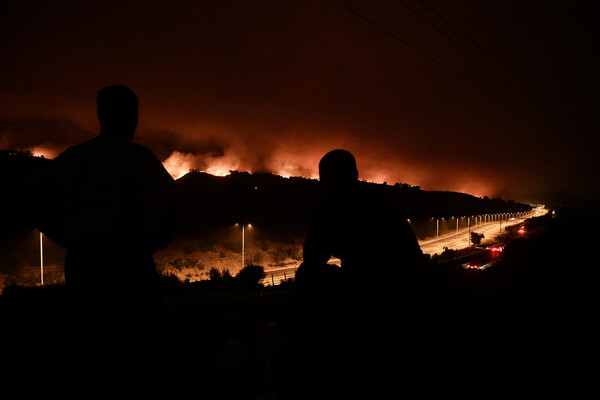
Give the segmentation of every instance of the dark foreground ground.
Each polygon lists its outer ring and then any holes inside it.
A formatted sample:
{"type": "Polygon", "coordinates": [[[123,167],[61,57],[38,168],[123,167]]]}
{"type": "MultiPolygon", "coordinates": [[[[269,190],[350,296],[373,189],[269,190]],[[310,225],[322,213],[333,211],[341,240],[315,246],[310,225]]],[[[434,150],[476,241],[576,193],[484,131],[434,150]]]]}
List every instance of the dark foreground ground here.
{"type": "Polygon", "coordinates": [[[566,394],[572,396],[595,389],[597,295],[596,258],[590,246],[595,237],[584,232],[578,213],[529,221],[529,237],[512,242],[505,250],[502,261],[483,271],[466,271],[449,262],[432,262],[421,275],[399,277],[397,282],[379,282],[375,279],[365,279],[365,284],[350,292],[327,290],[328,295],[308,294],[293,282],[274,287],[239,287],[217,282],[187,284],[164,278],[162,302],[142,328],[129,335],[123,334],[123,326],[137,326],[133,314],[121,313],[121,320],[91,312],[92,328],[85,330],[75,321],[63,287],[7,288],[0,298],[2,391],[9,393],[14,389],[21,393],[72,394],[82,398],[124,395],[139,397],[149,394],[173,398],[282,399],[345,398],[445,398],[449,396],[497,398],[511,396],[566,394]]]}

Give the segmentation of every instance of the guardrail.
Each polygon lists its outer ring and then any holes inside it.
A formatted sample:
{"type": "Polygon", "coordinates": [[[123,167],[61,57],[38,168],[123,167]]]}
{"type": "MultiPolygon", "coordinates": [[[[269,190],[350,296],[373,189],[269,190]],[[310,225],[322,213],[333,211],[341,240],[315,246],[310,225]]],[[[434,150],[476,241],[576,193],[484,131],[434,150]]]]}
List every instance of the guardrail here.
{"type": "Polygon", "coordinates": [[[265,276],[260,282],[265,286],[274,286],[279,285],[283,282],[289,279],[293,279],[295,276],[296,269],[295,269],[284,272],[278,272],[272,271],[274,272],[266,271],[265,276]]]}

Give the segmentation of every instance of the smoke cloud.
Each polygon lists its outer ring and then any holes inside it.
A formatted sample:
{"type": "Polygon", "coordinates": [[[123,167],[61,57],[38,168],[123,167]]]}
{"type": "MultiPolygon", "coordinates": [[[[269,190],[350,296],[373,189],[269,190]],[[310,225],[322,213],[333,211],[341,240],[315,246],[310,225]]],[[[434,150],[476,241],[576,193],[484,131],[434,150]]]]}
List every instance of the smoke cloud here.
{"type": "Polygon", "coordinates": [[[598,193],[592,142],[597,143],[597,60],[593,42],[580,40],[598,30],[594,13],[581,3],[549,5],[543,11],[522,2],[484,3],[461,8],[439,4],[440,12],[469,32],[498,58],[519,71],[526,82],[555,105],[550,113],[522,96],[397,3],[354,2],[358,11],[471,81],[475,86],[348,12],[334,2],[310,1],[294,2],[161,2],[143,7],[66,1],[59,4],[39,2],[33,8],[17,1],[7,1],[2,13],[0,57],[0,144],[3,148],[26,149],[49,157],[98,134],[94,97],[101,87],[119,82],[132,88],[140,98],[140,122],[135,139],[150,148],[176,177],[191,168],[222,174],[229,169],[315,177],[319,158],[331,149],[344,148],[356,155],[361,179],[377,182],[405,182],[430,190],[449,190],[528,201],[542,201],[549,192],[598,193]]]}

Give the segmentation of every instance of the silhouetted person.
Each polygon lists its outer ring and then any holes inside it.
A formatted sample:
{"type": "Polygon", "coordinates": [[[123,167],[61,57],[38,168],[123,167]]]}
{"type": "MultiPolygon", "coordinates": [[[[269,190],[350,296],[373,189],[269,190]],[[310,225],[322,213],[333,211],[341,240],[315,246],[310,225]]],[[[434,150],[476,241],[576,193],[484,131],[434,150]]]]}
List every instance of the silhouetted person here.
{"type": "Polygon", "coordinates": [[[323,348],[319,358],[326,361],[319,374],[315,372],[318,389],[331,392],[333,396],[349,395],[367,398],[378,398],[391,395],[376,392],[383,387],[377,382],[398,383],[398,372],[408,377],[407,370],[397,371],[399,365],[414,371],[414,357],[408,355],[402,346],[415,347],[414,335],[406,333],[416,328],[412,301],[418,302],[411,287],[416,284],[416,277],[424,263],[424,257],[414,234],[406,219],[390,201],[369,186],[358,181],[358,173],[354,156],[346,150],[333,150],[322,158],[319,165],[320,182],[322,194],[314,213],[304,245],[304,260],[296,274],[296,281],[306,308],[307,326],[319,326],[314,333],[307,332],[308,342],[317,341],[308,347],[308,354],[315,348],[323,348]],[[327,264],[332,256],[341,259],[341,268],[327,264]]]}
{"type": "Polygon", "coordinates": [[[301,279],[304,272],[312,274],[320,272],[319,268],[324,268],[323,273],[331,272],[332,268],[324,266],[332,256],[341,259],[341,267],[339,278],[350,284],[363,284],[366,277],[375,281],[383,281],[400,274],[406,274],[418,267],[424,258],[415,235],[407,221],[391,202],[358,181],[358,173],[354,156],[345,150],[333,150],[325,155],[320,162],[319,167],[322,195],[314,214],[304,245],[304,261],[299,273],[301,279]]]}
{"type": "MultiPolygon", "coordinates": [[[[177,228],[180,203],[179,195],[174,181],[157,158],[146,147],[131,142],[138,122],[138,100],[134,92],[125,86],[115,85],[102,88],[97,94],[97,112],[100,123],[100,134],[95,138],[70,148],[53,160],[51,169],[45,173],[40,183],[43,198],[38,226],[46,235],[66,248],[65,275],[67,289],[77,315],[91,324],[107,324],[105,334],[139,343],[145,338],[126,335],[144,335],[151,332],[135,330],[147,322],[148,313],[154,311],[160,299],[158,276],[152,255],[155,251],[168,245],[177,228]],[[88,318],[87,313],[99,314],[88,318]]],[[[89,327],[91,333],[99,332],[98,327],[89,327]]],[[[107,338],[97,337],[101,342],[107,338]]]]}

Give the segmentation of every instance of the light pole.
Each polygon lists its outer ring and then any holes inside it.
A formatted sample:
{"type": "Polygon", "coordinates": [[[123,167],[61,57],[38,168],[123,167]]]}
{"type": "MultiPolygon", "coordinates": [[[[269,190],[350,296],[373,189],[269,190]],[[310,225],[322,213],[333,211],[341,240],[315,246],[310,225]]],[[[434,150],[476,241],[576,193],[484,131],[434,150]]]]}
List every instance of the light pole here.
{"type": "Polygon", "coordinates": [[[468,244],[470,247],[471,242],[470,233],[470,217],[467,217],[468,227],[468,244]]]}
{"type": "MultiPolygon", "coordinates": [[[[241,265],[242,269],[244,268],[245,264],[245,227],[251,228],[253,226],[250,224],[241,224],[242,228],[242,254],[241,265]]],[[[236,225],[239,225],[237,222],[236,225]]]]}
{"type": "Polygon", "coordinates": [[[245,247],[244,230],[245,228],[243,224],[242,226],[242,261],[241,266],[242,270],[244,268],[245,260],[245,247]]]}
{"type": "Polygon", "coordinates": [[[44,233],[40,232],[40,265],[41,283],[42,287],[44,284],[44,274],[43,251],[43,234],[44,233]]]}

